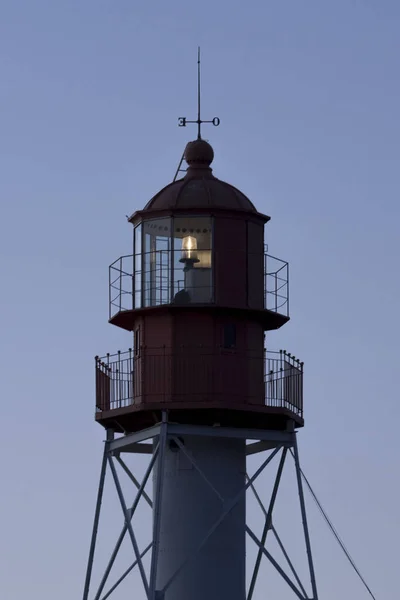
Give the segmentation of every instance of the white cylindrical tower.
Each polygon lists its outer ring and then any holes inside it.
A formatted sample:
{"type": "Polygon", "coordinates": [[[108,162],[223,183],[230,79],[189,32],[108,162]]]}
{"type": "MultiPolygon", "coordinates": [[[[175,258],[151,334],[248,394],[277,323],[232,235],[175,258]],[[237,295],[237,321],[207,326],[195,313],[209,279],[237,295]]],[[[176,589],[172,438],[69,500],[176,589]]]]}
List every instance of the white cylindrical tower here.
{"type": "MultiPolygon", "coordinates": [[[[209,537],[205,540],[210,530],[221,514],[225,501],[234,497],[245,487],[246,459],[244,439],[209,438],[194,436],[186,436],[181,439],[185,452],[172,442],[166,446],[161,487],[162,505],[157,563],[156,588],[160,591],[171,582],[165,593],[165,600],[220,600],[225,597],[231,600],[245,600],[245,496],[209,537]],[[176,572],[188,560],[181,572],[176,572]],[[201,551],[195,553],[203,541],[201,551]]],[[[154,480],[157,481],[157,466],[154,480]]],[[[157,492],[154,485],[155,498],[157,492]]]]}

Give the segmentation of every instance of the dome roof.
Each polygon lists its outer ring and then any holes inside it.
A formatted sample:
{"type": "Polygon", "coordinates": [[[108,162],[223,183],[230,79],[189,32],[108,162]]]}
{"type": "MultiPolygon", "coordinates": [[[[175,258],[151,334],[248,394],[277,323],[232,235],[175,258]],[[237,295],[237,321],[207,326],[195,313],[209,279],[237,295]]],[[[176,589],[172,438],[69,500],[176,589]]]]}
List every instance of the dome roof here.
{"type": "Polygon", "coordinates": [[[235,187],[214,177],[210,168],[214,155],[213,147],[205,141],[201,139],[188,143],[184,154],[188,167],[185,177],[166,186],[151,199],[145,207],[145,211],[155,211],[179,209],[190,209],[203,208],[253,212],[257,212],[256,208],[248,198],[235,187]]]}

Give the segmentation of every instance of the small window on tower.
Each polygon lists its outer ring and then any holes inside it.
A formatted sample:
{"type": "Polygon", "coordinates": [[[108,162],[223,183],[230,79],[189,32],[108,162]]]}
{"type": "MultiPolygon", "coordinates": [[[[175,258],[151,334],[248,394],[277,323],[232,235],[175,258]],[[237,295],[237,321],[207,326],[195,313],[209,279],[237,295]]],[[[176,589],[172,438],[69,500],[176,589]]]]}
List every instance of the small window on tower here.
{"type": "Polygon", "coordinates": [[[225,326],[224,324],[223,335],[223,347],[227,349],[232,349],[236,348],[236,325],[234,324],[226,324],[225,326]]]}

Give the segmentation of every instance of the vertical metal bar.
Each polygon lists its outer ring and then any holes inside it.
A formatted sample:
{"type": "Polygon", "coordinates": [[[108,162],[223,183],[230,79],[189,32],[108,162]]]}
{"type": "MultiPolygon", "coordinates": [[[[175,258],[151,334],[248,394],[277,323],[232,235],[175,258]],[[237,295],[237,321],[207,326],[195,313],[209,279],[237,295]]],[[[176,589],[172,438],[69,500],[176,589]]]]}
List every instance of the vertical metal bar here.
{"type": "Polygon", "coordinates": [[[156,240],[156,236],[153,234],[151,234],[150,243],[150,306],[156,305],[157,277],[157,259],[156,240]]]}
{"type": "Polygon", "coordinates": [[[215,236],[215,219],[213,215],[211,218],[211,232],[210,230],[211,236],[210,252],[211,264],[211,302],[215,303],[216,301],[218,289],[217,290],[216,261],[215,236]]]}
{"type": "Polygon", "coordinates": [[[140,255],[141,281],[141,300],[140,307],[142,308],[144,305],[144,297],[145,275],[145,256],[144,252],[145,238],[145,232],[143,223],[139,226],[141,226],[141,237],[140,235],[141,241],[140,255]]]}
{"type": "Polygon", "coordinates": [[[92,570],[97,537],[98,528],[103,494],[109,448],[109,441],[111,441],[113,433],[111,430],[107,430],[107,440],[105,443],[101,468],[100,478],[97,497],[94,519],[87,567],[84,587],[83,596],[83,600],[87,600],[89,593],[92,570]]]}
{"type": "Polygon", "coordinates": [[[121,408],[122,404],[122,386],[121,369],[121,351],[118,351],[118,355],[117,361],[118,359],[117,376],[117,407],[115,408],[121,408]]]}
{"type": "Polygon", "coordinates": [[[123,260],[121,256],[120,260],[120,264],[119,279],[119,309],[121,312],[122,308],[122,278],[123,260]]]}
{"type": "Polygon", "coordinates": [[[307,553],[310,573],[311,582],[313,594],[313,600],[318,600],[318,595],[316,583],[315,574],[312,556],[310,539],[307,520],[304,496],[301,471],[300,467],[298,450],[296,433],[293,433],[293,447],[296,472],[298,488],[304,533],[307,553]]]}
{"type": "Polygon", "coordinates": [[[170,217],[170,222],[171,231],[169,245],[170,252],[169,250],[170,262],[170,268],[168,268],[168,272],[170,279],[170,297],[169,302],[172,303],[174,296],[174,262],[175,258],[174,247],[174,217],[170,217]]]}
{"type": "Polygon", "coordinates": [[[102,407],[101,398],[101,385],[100,383],[101,377],[100,373],[101,367],[100,359],[97,355],[95,358],[95,395],[96,409],[97,409],[102,407]]]}
{"type": "MultiPolygon", "coordinates": [[[[164,397],[163,395],[163,399],[164,403],[166,400],[166,396],[167,384],[169,387],[169,377],[167,380],[167,374],[169,371],[167,370],[166,357],[166,348],[164,343],[163,348],[163,370],[164,384],[162,385],[164,397]]],[[[168,393],[170,393],[170,389],[168,386],[168,393]]]]}
{"type": "Polygon", "coordinates": [[[161,304],[161,299],[162,279],[162,252],[161,250],[158,252],[156,252],[156,271],[155,275],[156,287],[156,304],[157,306],[157,265],[159,268],[159,273],[160,282],[159,280],[160,294],[159,301],[158,303],[161,304]]]}
{"type": "MultiPolygon", "coordinates": [[[[283,469],[287,452],[286,446],[282,451],[281,459],[279,465],[271,497],[263,531],[261,541],[262,548],[265,546],[268,531],[271,528],[272,514],[278,491],[283,469]]],[[[256,560],[250,585],[247,600],[251,600],[253,595],[255,586],[257,579],[263,552],[261,547],[259,547],[256,560]]]]}
{"type": "Polygon", "coordinates": [[[112,316],[111,299],[111,280],[112,266],[110,266],[109,269],[109,295],[108,293],[109,299],[109,318],[110,320],[112,316]]]}
{"type": "Polygon", "coordinates": [[[150,600],[155,600],[157,571],[161,524],[161,516],[162,494],[164,478],[164,468],[168,426],[167,421],[167,415],[165,411],[162,412],[162,423],[160,429],[158,463],[156,466],[157,472],[155,491],[155,496],[153,504],[153,542],[151,560],[149,588],[150,586],[150,600]]]}
{"type": "Polygon", "coordinates": [[[128,400],[128,404],[133,404],[134,402],[134,364],[133,366],[134,358],[131,347],[130,349],[129,347],[129,362],[128,371],[129,385],[128,400]]]}
{"type": "Polygon", "coordinates": [[[303,417],[303,380],[304,364],[302,361],[301,366],[301,416],[303,417]]]}
{"type": "Polygon", "coordinates": [[[132,308],[133,310],[136,306],[136,227],[134,227],[133,232],[132,248],[133,252],[132,257],[132,308]]]}
{"type": "Polygon", "coordinates": [[[117,472],[111,456],[108,457],[110,467],[114,480],[120,502],[124,515],[125,520],[127,527],[131,540],[138,565],[142,580],[146,595],[149,600],[149,588],[146,575],[144,568],[143,563],[140,557],[140,554],[136,539],[131,522],[130,515],[124,498],[123,493],[119,480],[117,472]]]}
{"type": "Polygon", "coordinates": [[[267,295],[267,284],[268,286],[267,279],[267,256],[264,248],[264,308],[267,309],[268,309],[267,295]]]}
{"type": "Polygon", "coordinates": [[[133,309],[135,308],[135,254],[133,254],[132,257],[131,274],[132,272],[131,279],[131,304],[130,308],[133,309]]]}
{"type": "Polygon", "coordinates": [[[305,597],[307,597],[307,593],[298,576],[282,542],[275,529],[274,526],[271,526],[271,529],[282,552],[288,564],[290,569],[296,580],[299,586],[305,597]]]}

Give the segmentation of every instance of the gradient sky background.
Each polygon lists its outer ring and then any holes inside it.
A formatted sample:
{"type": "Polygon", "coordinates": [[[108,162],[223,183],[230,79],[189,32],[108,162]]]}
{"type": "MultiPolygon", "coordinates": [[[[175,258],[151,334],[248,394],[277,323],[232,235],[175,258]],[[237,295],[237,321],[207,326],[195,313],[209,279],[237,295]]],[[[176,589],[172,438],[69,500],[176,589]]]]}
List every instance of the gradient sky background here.
{"type": "MultiPolygon", "coordinates": [[[[248,2],[101,0],[3,0],[0,5],[0,129],[1,393],[0,595],[8,600],[64,600],[81,597],[102,450],[103,430],[94,423],[94,355],[129,348],[130,337],[108,325],[108,264],[131,249],[131,229],[124,219],[171,180],[185,144],[196,132],[177,128],[178,115],[195,116],[197,44],[202,45],[204,117],[221,116],[221,126],[205,132],[215,149],[214,173],[245,191],[261,211],[272,215],[267,237],[271,253],[288,260],[291,267],[291,323],[269,337],[271,348],[285,347],[305,361],[305,428],[299,435],[302,467],[378,598],[392,600],[398,595],[399,486],[399,296],[400,24],[400,4],[394,0],[277,0],[248,2]]],[[[368,598],[309,499],[311,530],[321,599],[368,598]]],[[[113,489],[105,506],[105,538],[111,545],[120,524],[120,514],[112,512],[113,489]]],[[[272,593],[268,596],[268,576],[255,598],[294,597],[271,578],[272,593]]],[[[284,488],[281,506],[289,512],[295,487],[284,488]]],[[[131,597],[132,583],[118,597],[131,597]]],[[[290,527],[283,526],[290,549],[290,527]]]]}

